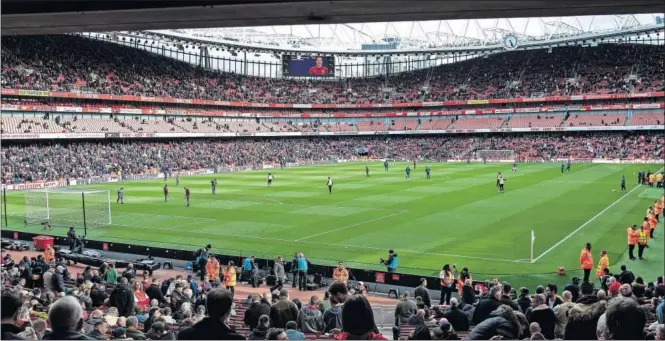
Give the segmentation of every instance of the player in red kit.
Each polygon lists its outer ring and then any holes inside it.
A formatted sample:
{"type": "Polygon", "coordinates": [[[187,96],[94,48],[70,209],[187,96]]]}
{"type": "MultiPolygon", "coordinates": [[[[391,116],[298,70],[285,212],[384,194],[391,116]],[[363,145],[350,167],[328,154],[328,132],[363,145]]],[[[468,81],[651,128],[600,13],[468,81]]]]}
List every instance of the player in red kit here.
{"type": "Polygon", "coordinates": [[[515,162],[514,160],[512,168],[512,172],[516,172],[517,166],[516,160],[515,162]]]}
{"type": "Polygon", "coordinates": [[[323,76],[328,75],[329,71],[327,67],[323,66],[323,60],[321,56],[317,56],[315,60],[316,65],[311,67],[307,73],[311,76],[323,76]]]}
{"type": "Polygon", "coordinates": [[[164,185],[163,190],[165,201],[166,203],[168,199],[168,189],[167,185],[164,185]]]}

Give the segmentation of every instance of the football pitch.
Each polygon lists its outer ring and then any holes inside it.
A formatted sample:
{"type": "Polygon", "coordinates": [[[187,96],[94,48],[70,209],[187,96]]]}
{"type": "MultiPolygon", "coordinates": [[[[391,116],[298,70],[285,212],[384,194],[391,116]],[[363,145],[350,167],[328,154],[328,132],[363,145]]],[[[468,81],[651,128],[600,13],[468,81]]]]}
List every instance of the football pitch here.
{"type": "MultiPolygon", "coordinates": [[[[111,194],[112,226],[88,229],[88,239],[195,250],[205,244],[212,243],[214,253],[273,258],[280,254],[289,260],[294,252],[303,252],[313,263],[334,265],[340,259],[353,269],[381,269],[379,257],[386,258],[388,249],[394,249],[399,257],[398,272],[434,275],[446,264],[468,267],[476,279],[498,278],[523,285],[567,282],[572,275],[579,275],[579,253],[586,242],[591,242],[595,264],[602,249],[608,250],[611,271],[619,273],[619,265],[625,263],[637,273],[651,280],[662,274],[664,261],[662,220],[643,261],[627,261],[626,228],[631,224],[641,224],[647,207],[662,196],[663,190],[636,185],[636,173],[641,170],[659,170],[662,165],[573,164],[572,171],[561,174],[559,163],[520,164],[515,174],[509,164],[418,163],[409,180],[405,178],[406,163],[392,163],[386,172],[381,162],[358,162],[187,177],[182,177],[177,188],[175,178],[84,186],[91,189],[108,189],[111,194]],[[505,193],[496,193],[496,174],[499,170],[506,176],[505,193]],[[116,204],[116,191],[122,185],[125,190],[125,204],[116,204]],[[185,207],[184,186],[191,188],[191,207],[185,207]],[[619,192],[620,176],[626,175],[627,193],[619,192]],[[165,203],[162,188],[165,183],[169,185],[171,198],[165,203]],[[335,181],[332,194],[328,193],[326,182],[328,175],[335,181]],[[533,263],[530,258],[531,230],[535,233],[533,263]],[[566,267],[567,276],[556,276],[556,267],[566,267]],[[216,194],[211,194],[210,180],[218,179],[216,194]],[[267,174],[274,173],[273,186],[267,187],[267,174]],[[431,179],[425,179],[425,165],[432,168],[431,179]],[[365,176],[365,164],[370,167],[370,177],[365,176]]],[[[24,202],[22,192],[7,192],[9,229],[42,233],[41,226],[23,226],[24,202]]],[[[64,235],[66,228],[56,228],[53,234],[64,235]]]]}

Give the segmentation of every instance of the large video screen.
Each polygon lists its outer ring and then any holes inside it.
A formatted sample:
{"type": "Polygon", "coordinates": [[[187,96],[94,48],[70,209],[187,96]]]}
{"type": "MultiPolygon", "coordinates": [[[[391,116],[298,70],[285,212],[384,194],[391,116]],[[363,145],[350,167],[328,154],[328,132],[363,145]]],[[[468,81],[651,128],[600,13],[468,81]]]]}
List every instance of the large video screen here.
{"type": "Polygon", "coordinates": [[[334,77],[335,67],[335,61],[333,56],[306,56],[284,55],[282,56],[283,72],[283,76],[288,77],[334,77]]]}

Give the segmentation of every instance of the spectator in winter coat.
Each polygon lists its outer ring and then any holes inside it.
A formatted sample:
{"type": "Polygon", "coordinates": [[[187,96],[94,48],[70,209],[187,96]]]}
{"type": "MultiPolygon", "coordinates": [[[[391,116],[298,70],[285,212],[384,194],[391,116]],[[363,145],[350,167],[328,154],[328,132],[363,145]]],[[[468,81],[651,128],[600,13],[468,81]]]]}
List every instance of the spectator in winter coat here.
{"type": "Polygon", "coordinates": [[[540,325],[542,334],[548,339],[554,339],[554,331],[557,320],[553,311],[546,303],[546,299],[544,295],[538,294],[534,298],[536,305],[532,311],[528,319],[529,323],[537,322],[540,325]]]}
{"type": "Polygon", "coordinates": [[[553,310],[556,318],[555,333],[555,337],[562,339],[564,336],[565,331],[565,327],[568,321],[568,311],[575,305],[572,301],[572,294],[568,291],[564,291],[562,295],[563,299],[563,303],[556,306],[553,310]]]}
{"type": "Polygon", "coordinates": [[[64,280],[64,267],[60,266],[58,266],[52,276],[51,283],[52,281],[52,287],[54,291],[60,293],[64,293],[65,291],[64,280]]]}
{"type": "Polygon", "coordinates": [[[106,291],[105,286],[101,284],[95,284],[93,288],[91,290],[90,297],[92,301],[92,305],[96,307],[103,305],[105,301],[109,298],[109,296],[106,291]]]}
{"type": "Polygon", "coordinates": [[[316,296],[312,296],[308,305],[303,305],[298,314],[297,319],[298,326],[302,332],[307,333],[315,333],[323,331],[324,328],[322,312],[319,309],[319,298],[316,296]]]}
{"type": "Polygon", "coordinates": [[[178,336],[178,340],[241,340],[245,338],[228,327],[225,322],[231,312],[233,300],[233,295],[229,290],[222,288],[212,289],[207,295],[206,305],[208,316],[191,327],[179,331],[178,336]]]}
{"type": "Polygon", "coordinates": [[[500,306],[501,306],[500,299],[502,295],[502,287],[499,285],[495,285],[489,289],[487,298],[481,299],[476,308],[473,315],[472,322],[473,325],[476,325],[483,321],[495,310],[500,306]]]}
{"type": "Polygon", "coordinates": [[[408,291],[405,291],[396,306],[394,315],[395,319],[395,325],[399,326],[408,322],[409,317],[417,311],[417,307],[415,303],[409,299],[410,295],[408,291]]]}
{"type": "Polygon", "coordinates": [[[83,326],[83,332],[87,334],[91,332],[95,329],[95,325],[99,322],[103,322],[104,320],[104,315],[103,311],[99,310],[96,310],[92,312],[83,326]]]}
{"type": "Polygon", "coordinates": [[[297,306],[293,302],[289,300],[289,294],[288,289],[282,289],[279,294],[279,298],[278,302],[273,305],[270,309],[270,318],[272,322],[272,327],[277,328],[285,328],[287,322],[292,321],[296,321],[298,316],[298,310],[297,306]]]}
{"type": "Polygon", "coordinates": [[[165,299],[163,294],[161,290],[161,286],[158,278],[153,278],[152,281],[151,285],[147,288],[146,287],[145,292],[151,300],[156,299],[160,303],[164,303],[165,299]]]}
{"type": "Polygon", "coordinates": [[[467,279],[464,284],[462,288],[462,301],[463,305],[472,305],[476,302],[476,298],[475,291],[473,287],[471,279],[467,279]]]}
{"type": "MultiPolygon", "coordinates": [[[[493,311],[483,320],[472,329],[468,336],[468,339],[473,340],[488,340],[496,336],[500,336],[505,340],[515,340],[521,338],[520,332],[522,327],[512,308],[506,305],[502,305],[493,311]]],[[[500,292],[496,293],[497,297],[500,292]]]]}
{"type": "Polygon", "coordinates": [[[297,323],[294,321],[290,321],[286,324],[286,328],[285,332],[288,340],[306,340],[306,339],[305,335],[301,332],[297,330],[297,323]]]}
{"type": "Polygon", "coordinates": [[[94,322],[94,329],[86,335],[94,339],[99,340],[106,340],[105,334],[108,329],[108,327],[107,323],[103,320],[99,320],[94,322]]]}
{"type": "Polygon", "coordinates": [[[108,301],[109,306],[117,308],[120,316],[128,317],[132,314],[134,307],[134,294],[129,287],[127,278],[122,277],[118,285],[116,285],[111,294],[108,301]]]}
{"type": "Polygon", "coordinates": [[[564,290],[571,292],[572,296],[572,302],[577,302],[580,292],[579,282],[579,278],[577,277],[573,277],[571,283],[567,284],[564,288],[564,290]]]}
{"type": "MultiPolygon", "coordinates": [[[[568,310],[568,321],[565,328],[564,339],[577,340],[596,340],[596,327],[600,316],[605,312],[607,301],[595,301],[597,302],[590,304],[576,304],[568,310]]],[[[585,297],[583,295],[578,301],[585,297]]],[[[590,296],[594,298],[596,296],[590,296]]]]}
{"type": "MultiPolygon", "coordinates": [[[[336,296],[330,296],[330,307],[324,311],[323,315],[324,327],[323,333],[329,333],[333,329],[342,329],[341,305],[340,305],[336,296]]],[[[287,332],[288,335],[288,329],[287,332]]]]}
{"type": "Polygon", "coordinates": [[[429,292],[427,288],[427,281],[425,278],[421,278],[420,281],[420,286],[415,289],[414,294],[415,297],[421,297],[424,304],[427,308],[431,308],[431,302],[429,292]]]}
{"type": "Polygon", "coordinates": [[[419,309],[416,314],[411,317],[408,324],[416,326],[412,333],[409,337],[410,340],[431,340],[431,334],[429,328],[425,322],[425,310],[419,309]]]}
{"type": "Polygon", "coordinates": [[[258,326],[259,322],[259,318],[264,315],[270,315],[270,305],[265,303],[261,301],[261,297],[258,295],[252,295],[252,303],[249,308],[245,311],[244,320],[244,324],[249,327],[250,331],[254,329],[258,326]]]}
{"type": "Polygon", "coordinates": [[[521,312],[524,313],[528,310],[531,305],[531,299],[529,293],[529,289],[525,287],[521,287],[523,288],[520,288],[520,295],[518,299],[517,298],[517,303],[521,312]]]}
{"type": "Polygon", "coordinates": [[[443,317],[447,319],[452,326],[455,331],[469,331],[469,319],[467,314],[460,310],[458,306],[458,302],[456,298],[452,298],[450,303],[450,307],[447,308],[443,315],[443,317]]]}

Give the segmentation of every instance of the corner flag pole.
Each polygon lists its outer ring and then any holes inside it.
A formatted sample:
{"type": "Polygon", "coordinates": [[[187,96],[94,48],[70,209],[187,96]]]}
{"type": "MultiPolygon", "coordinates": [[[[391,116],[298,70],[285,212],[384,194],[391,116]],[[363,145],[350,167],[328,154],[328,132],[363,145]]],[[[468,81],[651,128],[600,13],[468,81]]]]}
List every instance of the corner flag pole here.
{"type": "Polygon", "coordinates": [[[534,255],[534,248],[535,234],[533,230],[531,232],[531,240],[530,251],[530,255],[531,263],[533,263],[534,255]]]}

